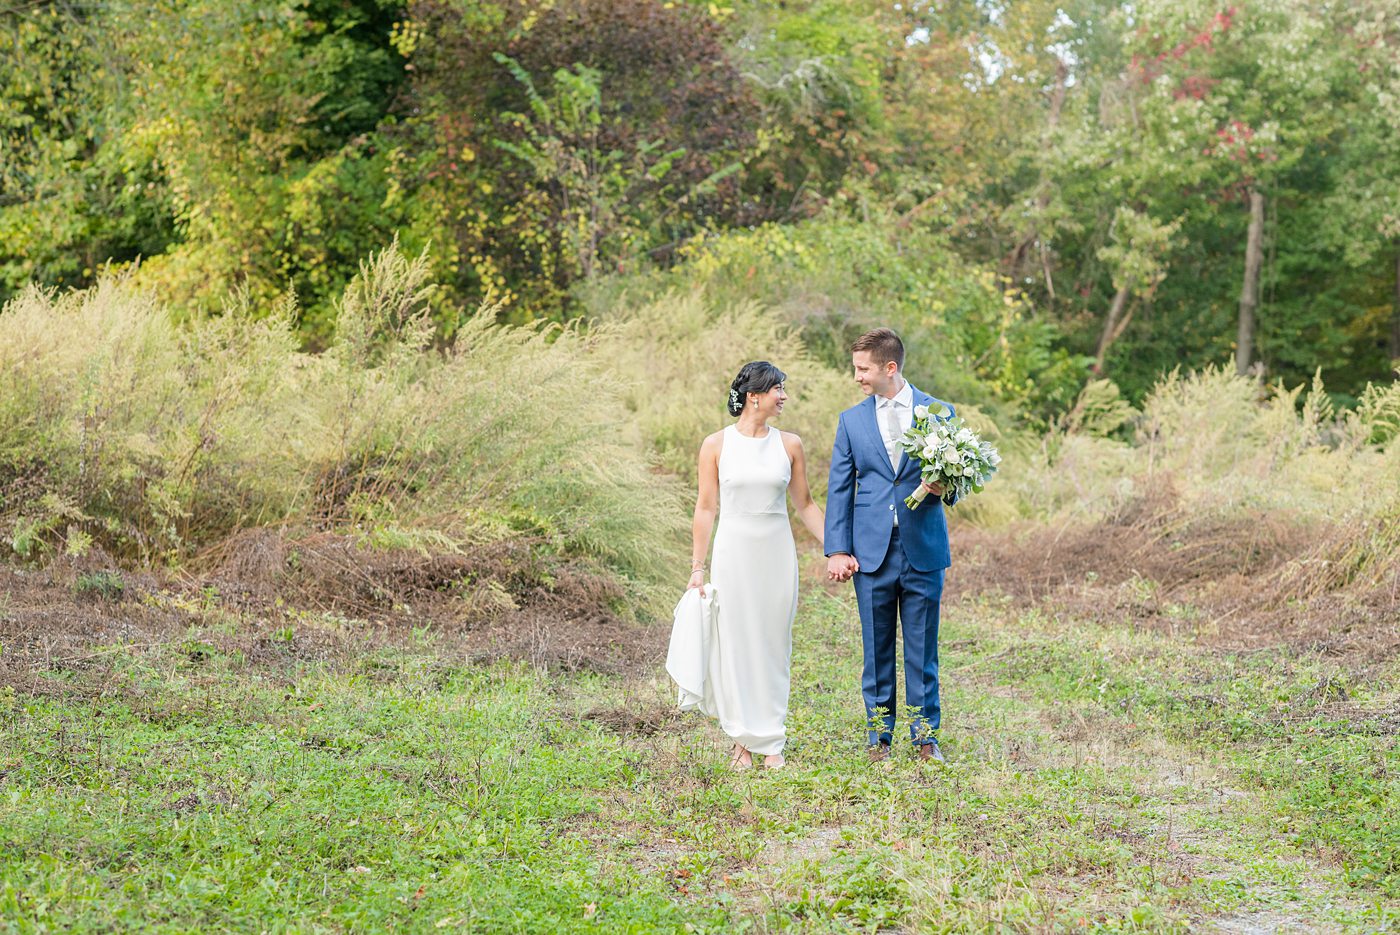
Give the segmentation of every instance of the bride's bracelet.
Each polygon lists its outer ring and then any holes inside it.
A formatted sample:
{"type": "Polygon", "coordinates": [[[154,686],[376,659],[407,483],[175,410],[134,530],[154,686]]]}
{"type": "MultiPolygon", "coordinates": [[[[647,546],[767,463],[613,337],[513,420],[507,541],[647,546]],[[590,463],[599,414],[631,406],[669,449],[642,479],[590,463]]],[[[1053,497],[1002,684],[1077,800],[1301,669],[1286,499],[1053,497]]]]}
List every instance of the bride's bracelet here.
{"type": "Polygon", "coordinates": [[[706,566],[705,561],[692,561],[691,569],[692,573],[705,571],[706,566]]]}

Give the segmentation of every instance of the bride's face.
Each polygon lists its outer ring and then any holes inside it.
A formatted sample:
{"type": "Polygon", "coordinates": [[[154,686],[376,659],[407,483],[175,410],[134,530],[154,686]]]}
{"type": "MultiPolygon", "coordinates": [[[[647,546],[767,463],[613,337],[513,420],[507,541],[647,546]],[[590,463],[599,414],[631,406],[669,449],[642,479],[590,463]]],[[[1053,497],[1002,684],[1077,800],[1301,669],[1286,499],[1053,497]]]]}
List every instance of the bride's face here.
{"type": "Polygon", "coordinates": [[[751,404],[755,406],[758,415],[764,419],[773,418],[781,414],[788,397],[784,384],[779,384],[764,393],[751,395],[750,400],[751,404]]]}

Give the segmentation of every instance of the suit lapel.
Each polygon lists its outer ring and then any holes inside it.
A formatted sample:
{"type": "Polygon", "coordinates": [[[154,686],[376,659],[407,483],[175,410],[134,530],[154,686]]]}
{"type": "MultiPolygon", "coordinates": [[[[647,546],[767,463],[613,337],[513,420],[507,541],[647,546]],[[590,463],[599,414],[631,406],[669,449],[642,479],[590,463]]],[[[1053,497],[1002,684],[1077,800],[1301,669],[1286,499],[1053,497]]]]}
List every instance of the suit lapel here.
{"type": "Polygon", "coordinates": [[[868,411],[860,421],[866,428],[869,438],[869,442],[879,454],[877,461],[883,465],[891,475],[892,479],[897,476],[890,462],[878,421],[878,410],[875,397],[871,395],[862,403],[868,411]]]}
{"type": "MultiPolygon", "coordinates": [[[[861,420],[866,426],[871,436],[870,440],[882,456],[882,464],[889,465],[889,460],[881,428],[879,424],[879,411],[876,397],[867,397],[865,404],[869,409],[867,416],[861,420]]],[[[889,471],[896,481],[909,465],[909,454],[902,449],[897,467],[891,466],[889,471]]],[[[911,404],[915,406],[928,404],[932,398],[911,385],[911,404]]]]}
{"type": "MultiPolygon", "coordinates": [[[[911,406],[928,405],[932,399],[932,397],[910,384],[911,392],[911,406]]],[[[902,474],[909,464],[909,456],[906,450],[901,456],[898,469],[895,473],[896,479],[902,474]]]]}

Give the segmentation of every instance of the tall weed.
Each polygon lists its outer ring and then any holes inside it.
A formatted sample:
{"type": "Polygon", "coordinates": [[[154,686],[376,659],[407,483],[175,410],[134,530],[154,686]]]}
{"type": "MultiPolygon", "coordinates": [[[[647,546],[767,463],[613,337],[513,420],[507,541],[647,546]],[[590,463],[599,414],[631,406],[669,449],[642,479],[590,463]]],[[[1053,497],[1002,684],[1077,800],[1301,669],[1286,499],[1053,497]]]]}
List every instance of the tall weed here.
{"type": "MultiPolygon", "coordinates": [[[[1304,397],[1304,387],[1264,389],[1254,380],[1219,367],[1188,375],[1173,373],[1162,379],[1146,399],[1136,441],[1151,472],[1173,474],[1186,495],[1203,507],[1292,513],[1302,518],[1317,519],[1377,513],[1400,496],[1400,448],[1371,443],[1378,431],[1373,418],[1358,410],[1338,420],[1328,406],[1320,379],[1304,397]]],[[[1400,396],[1400,388],[1367,393],[1400,396]]],[[[1383,419],[1387,409],[1381,405],[1375,416],[1383,419]]]]}
{"type": "Polygon", "coordinates": [[[597,352],[615,368],[633,429],[641,441],[655,449],[664,467],[693,483],[700,441],[707,435],[734,421],[725,409],[730,383],[745,361],[769,359],[787,374],[788,403],[778,425],[803,437],[813,488],[824,491],[832,441],[838,413],[862,398],[852,379],[812,357],[797,330],[780,316],[752,301],[717,306],[702,290],[667,293],[652,301],[620,305],[599,321],[592,336],[597,352]]]}
{"type": "MultiPolygon", "coordinates": [[[[335,339],[321,355],[298,350],[293,299],[260,309],[247,295],[231,296],[222,315],[176,323],[167,311],[122,277],[107,277],[91,290],[61,294],[30,288],[0,310],[0,534],[21,557],[91,543],[143,560],[176,561],[242,527],[272,525],[349,531],[370,545],[452,547],[510,536],[527,536],[563,554],[590,557],[635,582],[671,579],[681,551],[699,440],[730,422],[724,406],[729,380],[745,360],[768,358],[788,372],[791,401],[779,425],[804,436],[813,486],[821,494],[836,415],[860,398],[850,378],[810,352],[792,319],[754,301],[721,300],[701,289],[674,290],[633,302],[622,294],[587,327],[498,327],[490,309],[466,317],[447,346],[434,343],[426,262],[392,248],[366,262],[337,305],[335,339]]],[[[1273,515],[1365,529],[1366,549],[1389,549],[1400,504],[1400,387],[1371,387],[1354,411],[1334,413],[1321,386],[1269,390],[1223,369],[1165,375],[1138,410],[1105,381],[1092,384],[1047,433],[1005,427],[999,412],[947,393],[971,425],[998,443],[1006,461],[987,491],[952,510],[957,522],[996,526],[1015,519],[1092,521],[1159,487],[1170,486],[1184,511],[1216,515],[1273,515]]]]}
{"type": "Polygon", "coordinates": [[[446,349],[432,346],[426,260],[406,258],[394,247],[364,264],[338,306],[336,338],[323,355],[300,353],[293,330],[296,307],[289,298],[259,319],[245,297],[234,296],[224,315],[175,325],[167,311],[122,278],[107,278],[91,290],[60,295],[31,288],[0,311],[0,519],[13,546],[55,547],[70,527],[117,551],[146,560],[175,560],[243,526],[281,524],[355,531],[368,542],[457,544],[511,535],[535,537],[562,553],[592,557],[635,581],[655,580],[676,567],[685,523],[677,482],[655,472],[649,454],[616,425],[626,403],[612,366],[576,330],[499,328],[490,309],[468,317],[446,349]]]}

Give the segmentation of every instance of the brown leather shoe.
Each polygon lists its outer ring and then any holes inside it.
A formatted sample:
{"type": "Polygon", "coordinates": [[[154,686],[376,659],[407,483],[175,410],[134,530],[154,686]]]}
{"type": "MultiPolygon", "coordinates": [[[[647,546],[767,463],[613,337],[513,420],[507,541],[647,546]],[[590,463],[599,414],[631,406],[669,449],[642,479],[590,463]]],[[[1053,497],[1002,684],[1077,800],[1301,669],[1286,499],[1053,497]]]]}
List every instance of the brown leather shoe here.
{"type": "Polygon", "coordinates": [[[880,742],[867,747],[867,754],[869,762],[876,763],[883,761],[890,755],[891,745],[884,742],[880,742]]]}
{"type": "Polygon", "coordinates": [[[937,742],[931,742],[920,745],[919,750],[919,757],[921,762],[935,761],[941,764],[946,764],[946,759],[942,753],[937,742]]]}

